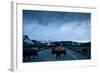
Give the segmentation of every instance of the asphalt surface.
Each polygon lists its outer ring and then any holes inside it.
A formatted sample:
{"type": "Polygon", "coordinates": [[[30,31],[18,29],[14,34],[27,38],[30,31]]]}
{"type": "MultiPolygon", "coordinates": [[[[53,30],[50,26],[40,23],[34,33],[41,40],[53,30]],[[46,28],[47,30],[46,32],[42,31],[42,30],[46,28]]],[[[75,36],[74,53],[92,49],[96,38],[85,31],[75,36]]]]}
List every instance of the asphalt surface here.
{"type": "Polygon", "coordinates": [[[56,59],[56,55],[54,54],[55,55],[51,54],[51,49],[49,49],[42,51],[38,52],[38,58],[34,57],[36,58],[30,57],[30,59],[27,59],[27,58],[23,61],[26,62],[37,62],[50,61],[57,61],[70,60],[81,60],[88,59],[88,57],[80,53],[74,51],[70,49],[67,49],[66,52],[67,52],[65,56],[63,58],[63,54],[61,54],[60,58],[56,59]]]}

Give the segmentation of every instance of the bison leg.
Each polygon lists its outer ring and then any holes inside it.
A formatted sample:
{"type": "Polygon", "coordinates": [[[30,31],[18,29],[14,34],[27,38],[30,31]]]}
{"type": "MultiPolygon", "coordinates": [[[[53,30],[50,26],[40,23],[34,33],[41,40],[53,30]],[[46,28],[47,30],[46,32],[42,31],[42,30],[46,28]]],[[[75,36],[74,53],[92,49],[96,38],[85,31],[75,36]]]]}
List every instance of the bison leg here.
{"type": "Polygon", "coordinates": [[[66,51],[64,51],[64,55],[66,55],[66,51]]]}
{"type": "Polygon", "coordinates": [[[56,59],[58,59],[58,56],[56,54],[56,59]]]}
{"type": "Polygon", "coordinates": [[[63,54],[63,59],[65,57],[66,53],[66,51],[64,51],[63,54]]]}
{"type": "Polygon", "coordinates": [[[37,51],[34,55],[38,60],[38,53],[37,51]]]}
{"type": "Polygon", "coordinates": [[[26,59],[26,56],[23,56],[23,61],[27,60],[26,59]]]}
{"type": "Polygon", "coordinates": [[[38,60],[38,53],[36,56],[38,60]]]}
{"type": "Polygon", "coordinates": [[[27,56],[27,60],[30,60],[31,58],[31,56],[27,56]]]}
{"type": "Polygon", "coordinates": [[[54,54],[54,51],[50,52],[53,54],[54,54]]]}
{"type": "Polygon", "coordinates": [[[34,59],[38,59],[38,54],[34,55],[33,54],[34,59]]]}
{"type": "Polygon", "coordinates": [[[56,54],[56,59],[59,59],[60,58],[60,54],[56,54]]]}

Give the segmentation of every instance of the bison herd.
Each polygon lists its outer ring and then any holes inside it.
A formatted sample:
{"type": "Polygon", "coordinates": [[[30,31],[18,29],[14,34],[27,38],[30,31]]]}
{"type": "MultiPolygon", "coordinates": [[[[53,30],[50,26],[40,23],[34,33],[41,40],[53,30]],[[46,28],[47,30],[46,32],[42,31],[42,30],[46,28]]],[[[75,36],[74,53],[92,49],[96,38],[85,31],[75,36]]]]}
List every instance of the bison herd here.
{"type": "MultiPolygon", "coordinates": [[[[32,58],[37,59],[38,59],[38,53],[39,53],[38,49],[32,48],[26,48],[28,49],[23,49],[23,57],[24,61],[27,57],[28,60],[32,58]]],[[[54,53],[56,55],[56,59],[60,58],[61,56],[62,55],[63,55],[63,59],[66,54],[66,49],[64,47],[58,46],[57,47],[53,47],[51,48],[51,52],[52,56],[54,53]]]]}

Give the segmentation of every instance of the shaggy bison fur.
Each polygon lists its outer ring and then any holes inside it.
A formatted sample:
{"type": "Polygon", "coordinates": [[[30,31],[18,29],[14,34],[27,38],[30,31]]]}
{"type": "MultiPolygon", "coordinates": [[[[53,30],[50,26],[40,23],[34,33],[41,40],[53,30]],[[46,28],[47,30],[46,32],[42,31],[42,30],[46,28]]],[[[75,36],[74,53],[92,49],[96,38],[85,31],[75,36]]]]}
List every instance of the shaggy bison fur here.
{"type": "Polygon", "coordinates": [[[56,54],[56,59],[59,58],[60,58],[61,54],[63,54],[63,58],[66,54],[66,49],[63,47],[59,47],[61,46],[52,48],[52,54],[56,54]]]}
{"type": "Polygon", "coordinates": [[[25,60],[26,56],[29,60],[31,56],[35,58],[36,56],[38,59],[38,50],[34,49],[23,49],[23,57],[25,60]]]}

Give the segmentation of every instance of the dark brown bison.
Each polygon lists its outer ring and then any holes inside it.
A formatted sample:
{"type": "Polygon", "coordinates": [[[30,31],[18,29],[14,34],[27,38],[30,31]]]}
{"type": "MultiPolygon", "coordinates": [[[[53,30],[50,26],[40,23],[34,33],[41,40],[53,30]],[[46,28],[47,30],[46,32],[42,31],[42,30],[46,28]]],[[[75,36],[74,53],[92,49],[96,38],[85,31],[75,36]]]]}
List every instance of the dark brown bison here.
{"type": "Polygon", "coordinates": [[[64,47],[58,46],[60,47],[56,47],[52,48],[52,54],[56,54],[56,59],[59,58],[60,58],[61,54],[63,54],[63,58],[66,54],[66,49],[64,47]]]}
{"type": "Polygon", "coordinates": [[[24,59],[28,58],[29,61],[30,57],[35,57],[33,58],[37,57],[38,59],[38,50],[34,49],[23,49],[23,57],[24,59]]]}

